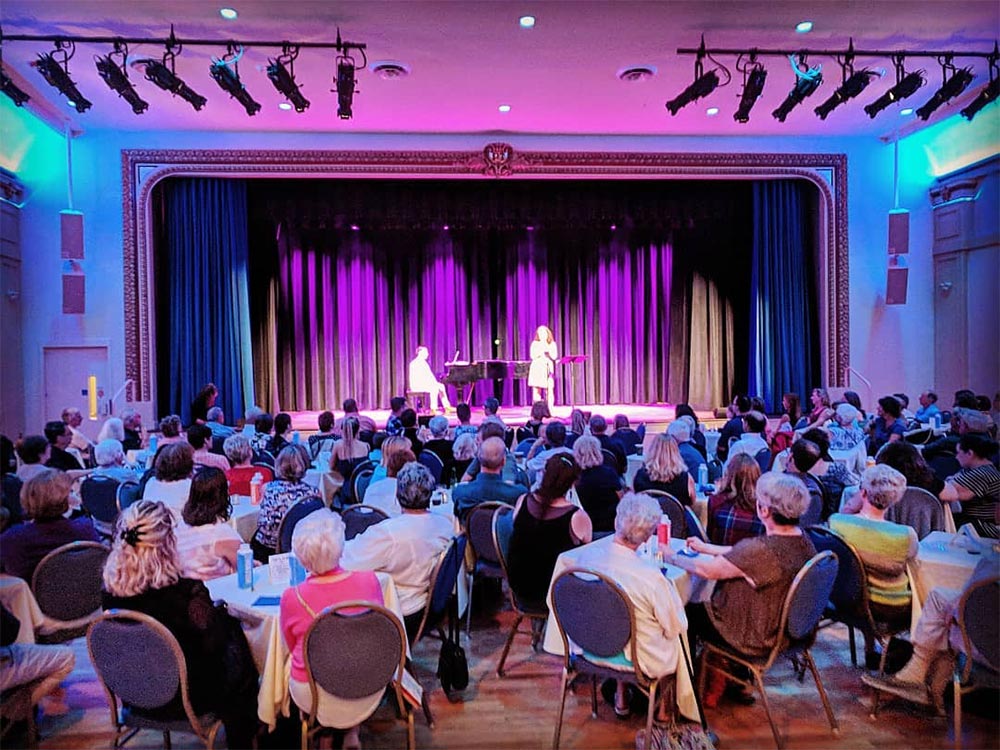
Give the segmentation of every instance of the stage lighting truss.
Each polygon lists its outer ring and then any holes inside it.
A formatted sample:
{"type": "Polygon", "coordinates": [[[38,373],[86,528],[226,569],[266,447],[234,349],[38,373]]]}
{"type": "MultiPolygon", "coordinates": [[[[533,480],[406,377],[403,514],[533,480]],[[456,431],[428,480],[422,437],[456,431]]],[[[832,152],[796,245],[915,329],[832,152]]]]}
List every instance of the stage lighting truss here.
{"type": "Polygon", "coordinates": [[[225,55],[220,59],[213,58],[210,67],[210,74],[220,87],[243,106],[248,116],[253,116],[262,109],[262,105],[253,99],[240,80],[238,68],[238,63],[243,54],[243,49],[240,45],[229,44],[225,55]]]}
{"type": "Polygon", "coordinates": [[[144,113],[150,105],[141,98],[129,80],[126,66],[128,55],[128,46],[123,42],[116,42],[112,52],[102,57],[95,55],[95,64],[101,77],[111,90],[115,92],[129,104],[136,115],[144,113]]]}
{"type": "Polygon", "coordinates": [[[309,100],[304,97],[299,86],[295,81],[294,70],[294,62],[299,53],[299,48],[285,45],[281,55],[274,59],[269,59],[266,71],[268,77],[278,92],[283,95],[294,108],[296,112],[303,113],[310,105],[309,100]]]}
{"type": "Polygon", "coordinates": [[[6,73],[3,68],[2,49],[0,45],[0,89],[16,106],[21,107],[30,100],[30,96],[18,87],[10,77],[6,73]]]}
{"type": "Polygon", "coordinates": [[[947,51],[855,49],[852,38],[846,49],[794,50],[751,48],[708,48],[703,34],[698,48],[678,48],[677,54],[695,56],[695,80],[680,95],[665,104],[673,116],[684,106],[709,95],[718,87],[729,83],[729,72],[714,56],[736,56],[736,71],[743,74],[743,86],[738,107],[733,116],[736,122],[745,123],[749,121],[751,111],[762,94],[767,74],[762,58],[780,56],[790,59],[797,81],[783,102],[772,114],[783,123],[794,108],[815,92],[822,82],[821,65],[811,68],[805,63],[809,56],[834,58],[842,68],[841,86],[813,111],[824,120],[839,106],[861,95],[875,79],[885,76],[885,70],[874,67],[855,68],[855,58],[891,59],[896,75],[895,85],[863,109],[872,119],[889,106],[915,94],[926,83],[925,70],[905,70],[903,62],[917,58],[936,58],[942,67],[943,84],[930,100],[917,111],[918,116],[926,121],[937,108],[962,95],[976,79],[973,66],[957,67],[954,58],[984,59],[988,62],[990,81],[961,112],[970,121],[980,109],[998,98],[1000,47],[996,42],[992,51],[947,51]],[[716,66],[707,72],[702,71],[705,58],[716,66]],[[727,79],[721,83],[717,71],[722,71],[727,79]]]}
{"type": "Polygon", "coordinates": [[[199,111],[207,104],[207,99],[196,92],[175,74],[175,58],[182,50],[182,44],[175,38],[173,27],[171,33],[165,44],[165,51],[161,61],[150,58],[141,60],[137,63],[144,66],[146,79],[153,83],[161,89],[181,98],[189,103],[195,111],[199,111]]]}
{"type": "Polygon", "coordinates": [[[32,65],[36,67],[48,84],[57,89],[67,100],[70,105],[79,113],[85,113],[93,104],[81,94],[76,85],[69,75],[69,60],[75,55],[75,42],[63,40],[56,40],[54,49],[50,53],[39,54],[37,59],[32,65]]]}

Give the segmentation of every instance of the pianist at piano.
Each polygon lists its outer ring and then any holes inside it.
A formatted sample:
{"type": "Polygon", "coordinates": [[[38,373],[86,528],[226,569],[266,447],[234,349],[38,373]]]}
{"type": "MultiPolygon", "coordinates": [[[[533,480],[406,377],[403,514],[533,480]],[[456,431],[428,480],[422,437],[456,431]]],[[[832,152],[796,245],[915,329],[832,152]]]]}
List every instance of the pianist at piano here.
{"type": "Polygon", "coordinates": [[[439,399],[444,408],[450,411],[451,407],[444,384],[437,379],[428,363],[429,351],[427,347],[422,345],[417,347],[414,359],[409,362],[409,392],[424,392],[429,394],[429,408],[434,411],[438,410],[439,399]]]}

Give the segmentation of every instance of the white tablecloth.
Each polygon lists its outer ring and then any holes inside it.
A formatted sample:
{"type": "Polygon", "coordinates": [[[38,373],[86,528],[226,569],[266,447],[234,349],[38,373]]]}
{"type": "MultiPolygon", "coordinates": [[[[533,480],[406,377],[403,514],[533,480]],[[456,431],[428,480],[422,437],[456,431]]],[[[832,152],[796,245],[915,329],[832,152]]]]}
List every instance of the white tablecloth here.
{"type": "MultiPolygon", "coordinates": [[[[258,717],[273,730],[279,714],[289,715],[290,701],[289,689],[290,669],[290,656],[278,626],[279,609],[277,605],[253,605],[259,597],[280,597],[287,585],[270,584],[267,565],[254,568],[254,589],[240,589],[235,574],[205,582],[213,599],[226,601],[230,612],[240,619],[261,677],[258,699],[258,717]]],[[[403,618],[395,585],[390,576],[382,573],[375,573],[382,587],[385,607],[394,613],[402,624],[403,618]]]]}
{"type": "Polygon", "coordinates": [[[338,473],[328,470],[322,470],[310,468],[304,477],[303,482],[319,490],[322,498],[327,507],[331,506],[333,499],[337,492],[343,484],[343,479],[338,473]]]}
{"type": "MultiPolygon", "coordinates": [[[[674,584],[681,599],[685,604],[691,601],[706,601],[711,593],[712,583],[696,577],[682,569],[668,564],[663,567],[664,575],[674,584]]],[[[681,714],[693,721],[700,721],[695,699],[693,683],[681,655],[677,675],[677,704],[681,714]]],[[[551,605],[551,587],[547,600],[550,611],[546,626],[543,647],[546,652],[561,656],[565,655],[562,641],[551,605]]],[[[563,571],[577,565],[583,549],[600,545],[606,546],[613,543],[613,536],[608,536],[590,544],[575,548],[561,554],[557,559],[553,574],[553,581],[563,571]]],[[[671,539],[671,549],[677,550],[685,546],[685,541],[678,539],[671,539]]],[[[690,650],[684,633],[684,647],[690,655],[690,650]]]]}
{"type": "Polygon", "coordinates": [[[249,496],[232,496],[233,511],[229,520],[230,524],[245,542],[250,542],[256,530],[260,505],[251,505],[249,496]]]}

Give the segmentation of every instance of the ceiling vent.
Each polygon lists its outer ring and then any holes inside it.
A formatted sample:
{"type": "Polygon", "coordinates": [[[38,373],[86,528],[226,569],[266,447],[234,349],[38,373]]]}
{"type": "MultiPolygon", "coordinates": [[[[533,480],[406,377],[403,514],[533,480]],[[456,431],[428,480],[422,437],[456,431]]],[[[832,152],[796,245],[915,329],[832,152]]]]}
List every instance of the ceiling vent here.
{"type": "Polygon", "coordinates": [[[628,66],[618,71],[617,76],[619,80],[630,83],[648,80],[656,75],[656,68],[652,66],[636,65],[638,66],[628,66]]]}
{"type": "Polygon", "coordinates": [[[410,68],[402,63],[391,61],[381,61],[370,64],[371,69],[379,78],[387,80],[403,78],[407,77],[410,72],[410,68]]]}

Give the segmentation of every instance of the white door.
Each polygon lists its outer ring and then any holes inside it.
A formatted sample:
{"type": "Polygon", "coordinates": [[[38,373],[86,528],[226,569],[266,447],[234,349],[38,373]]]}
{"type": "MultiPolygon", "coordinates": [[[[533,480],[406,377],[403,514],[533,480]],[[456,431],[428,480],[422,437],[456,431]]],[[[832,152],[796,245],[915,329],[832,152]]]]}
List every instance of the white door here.
{"type": "Polygon", "coordinates": [[[88,417],[88,378],[92,375],[97,377],[99,413],[103,408],[103,402],[110,397],[108,378],[108,346],[48,346],[43,348],[44,396],[44,419],[48,421],[60,419],[63,408],[77,407],[85,418],[79,429],[92,440],[96,438],[103,420],[91,421],[88,417]]]}

